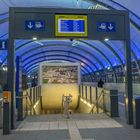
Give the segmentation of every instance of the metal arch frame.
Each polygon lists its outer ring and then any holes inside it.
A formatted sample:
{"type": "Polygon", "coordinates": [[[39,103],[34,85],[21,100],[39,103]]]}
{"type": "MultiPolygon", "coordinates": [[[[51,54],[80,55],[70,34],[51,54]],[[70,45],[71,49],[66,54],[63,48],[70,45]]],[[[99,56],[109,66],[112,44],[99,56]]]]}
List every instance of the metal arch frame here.
{"type": "MultiPolygon", "coordinates": [[[[80,40],[78,40],[78,41],[83,43],[93,48],[101,54],[107,61],[111,66],[112,68],[113,66],[111,62],[104,54],[105,53],[103,53],[98,49],[91,44],[87,42],[80,40]]],[[[103,44],[109,48],[109,51],[110,49],[113,53],[118,59],[123,66],[123,61],[121,59],[118,54],[110,45],[103,41],[101,41],[103,44]]],[[[17,48],[15,49],[17,50],[22,47],[31,43],[35,42],[36,41],[31,41],[33,40],[29,41],[21,45],[17,48]]],[[[103,66],[103,65],[99,59],[94,55],[92,53],[92,55],[96,60],[102,67],[102,68],[106,68],[104,67],[103,66]]],[[[134,50],[131,50],[133,55],[136,60],[137,62],[138,60],[134,52],[132,51],[134,50]]],[[[77,48],[77,49],[81,49],[82,50],[81,48],[77,48]]],[[[88,51],[85,52],[90,53],[88,51]]],[[[72,47],[71,44],[70,46],[72,47]]],[[[5,58],[4,61],[6,60],[5,58]]],[[[2,64],[4,63],[3,61],[2,64]]],[[[6,33],[5,35],[7,35],[6,33]]],[[[50,45],[51,47],[51,44],[50,45]]],[[[91,53],[90,54],[91,56],[91,53]]],[[[138,67],[138,64],[137,65],[138,67]]]]}
{"type": "MultiPolygon", "coordinates": [[[[26,70],[27,74],[31,72],[30,71],[36,67],[40,66],[38,65],[40,64],[37,64],[33,65],[27,72],[26,70]]],[[[86,71],[85,73],[86,70],[85,67],[81,66],[82,69],[81,69],[85,75],[86,71]]],[[[75,62],[70,60],[69,60],[66,62],[75,62]]],[[[52,60],[51,58],[50,60],[52,60]]]]}
{"type": "Polygon", "coordinates": [[[0,24],[2,24],[9,21],[7,20],[10,18],[5,18],[0,20],[0,24]]]}
{"type": "MultiPolygon", "coordinates": [[[[131,49],[131,52],[134,57],[136,65],[139,71],[139,76],[140,74],[140,67],[138,63],[139,60],[138,59],[134,51],[131,49]]],[[[134,41],[132,39],[131,44],[132,42],[137,49],[138,49],[138,48],[134,41]]],[[[140,51],[139,50],[139,52],[140,52],[140,51]]]]}
{"type": "MultiPolygon", "coordinates": [[[[73,47],[69,44],[64,45],[66,44],[61,44],[61,46],[66,47],[70,47],[75,49],[80,50],[83,52],[85,52],[90,55],[100,64],[102,68],[105,68],[102,62],[93,54],[84,49],[75,47],[73,47]]],[[[51,44],[42,46],[41,45],[37,47],[31,49],[25,52],[21,55],[21,57],[30,52],[38,49],[42,48],[46,47],[44,48],[52,46],[57,46],[57,44],[51,44]]]]}
{"type": "Polygon", "coordinates": [[[8,12],[3,12],[5,13],[1,13],[0,16],[2,16],[8,14],[8,12]]]}
{"type": "MultiPolygon", "coordinates": [[[[38,67],[40,65],[37,64],[35,65],[30,69],[27,71],[27,74],[32,73],[32,69],[34,69],[38,67]]],[[[83,70],[83,66],[81,70],[85,75],[85,71],[83,70]]],[[[70,60],[69,62],[71,62],[70,60]]]]}
{"type": "MultiPolygon", "coordinates": [[[[115,8],[110,5],[106,4],[106,3],[95,0],[94,1],[108,8],[115,9],[115,8]]],[[[135,17],[136,16],[138,19],[139,17],[138,18],[137,15],[135,15],[135,13],[134,13],[125,7],[114,1],[111,1],[115,4],[117,4],[123,8],[127,9],[128,10],[133,14],[134,14],[135,17]]],[[[0,24],[8,21],[8,18],[3,18],[5,19],[0,20],[0,24]]],[[[8,12],[0,14],[1,15],[8,14],[8,12]]],[[[134,57],[135,58],[137,58],[136,55],[133,51],[134,57]]],[[[131,20],[132,24],[134,23],[135,25],[136,23],[135,24],[133,20],[131,20]]],[[[134,26],[138,29],[140,29],[138,26],[134,26]]],[[[135,59],[137,60],[139,59],[135,59]]],[[[1,38],[1,37],[0,36],[0,38],[1,38]]]]}
{"type": "MultiPolygon", "coordinates": [[[[97,3],[99,3],[99,4],[111,9],[117,9],[113,7],[112,6],[107,4],[104,2],[96,0],[93,0],[97,3]]],[[[133,12],[127,8],[123,6],[115,1],[110,1],[113,2],[115,4],[116,4],[125,9],[132,13],[135,17],[138,17],[136,18],[140,20],[140,17],[139,17],[133,12]]],[[[133,22],[135,21],[130,18],[130,22],[135,26],[136,30],[137,28],[140,32],[140,27],[137,23],[133,22]]],[[[131,49],[132,53],[132,54],[136,60],[137,61],[139,60],[138,59],[134,51],[131,49]]],[[[137,63],[136,61],[139,71],[140,69],[140,68],[138,64],[138,62],[137,63]]],[[[130,41],[133,43],[133,40],[130,41]]],[[[137,46],[137,45],[136,44],[136,46],[137,46]]]]}
{"type": "MultiPolygon", "coordinates": [[[[114,9],[118,10],[120,9],[117,9],[110,5],[102,1],[94,0],[93,1],[105,7],[110,9],[114,9]]],[[[130,12],[131,14],[132,12],[132,16],[133,15],[138,19],[140,20],[140,17],[139,17],[133,12],[127,8],[118,3],[114,1],[110,1],[114,4],[117,4],[118,5],[124,9],[130,12]]],[[[140,27],[135,21],[130,18],[130,22],[138,29],[140,30],[140,27]]],[[[90,1],[91,1],[92,0],[90,0],[90,1]]]]}
{"type": "MultiPolygon", "coordinates": [[[[32,57],[36,56],[36,54],[42,54],[48,52],[62,52],[71,53],[79,56],[84,58],[85,60],[86,58],[86,62],[87,61],[93,65],[96,69],[98,69],[94,63],[90,60],[82,55],[79,54],[74,52],[61,50],[46,50],[46,51],[34,54],[26,58],[27,59],[31,58],[32,57]]],[[[23,64],[25,60],[26,61],[24,58],[23,62],[23,64]]],[[[69,55],[68,56],[69,58],[69,55]]]]}
{"type": "Polygon", "coordinates": [[[1,39],[3,37],[9,34],[7,33],[3,34],[5,35],[0,36],[1,39]]]}
{"type": "MultiPolygon", "coordinates": [[[[104,64],[94,55],[86,50],[81,48],[75,48],[81,50],[87,53],[93,57],[102,67],[103,68],[105,68],[104,64]]],[[[29,41],[21,45],[17,48],[14,50],[17,50],[21,48],[21,47],[25,47],[24,46],[34,42],[36,41],[31,41],[33,40],[29,41]]],[[[99,53],[102,57],[102,53],[99,49],[99,53]]],[[[6,60],[6,58],[5,58],[2,63],[3,64],[6,60]]],[[[62,46],[67,46],[65,44],[61,44],[61,46],[64,45],[62,46]]],[[[71,44],[69,44],[69,48],[70,46],[72,48],[71,44]]],[[[107,63],[109,60],[110,59],[107,59],[107,63]]],[[[49,46],[53,45],[51,44],[49,44],[49,46]]],[[[33,49],[35,48],[31,49],[31,50],[35,50],[33,49]]],[[[52,44],[54,45],[55,45],[57,44],[52,44]]],[[[92,49],[94,47],[93,45],[92,49]]],[[[112,66],[111,62],[110,63],[112,66]]],[[[68,44],[67,45],[68,47],[68,44]]],[[[47,46],[47,45],[46,44],[46,46],[47,46]]],[[[91,47],[91,46],[90,45],[90,47],[91,47]]],[[[36,46],[36,48],[37,48],[37,47],[36,46]]],[[[106,59],[106,58],[105,57],[105,59],[106,59]]]]}
{"type": "Polygon", "coordinates": [[[36,42],[33,40],[31,40],[27,42],[22,44],[23,45],[19,45],[16,49],[15,47],[15,51],[25,46],[26,45],[30,44],[31,43],[36,42]]]}
{"type": "Polygon", "coordinates": [[[67,58],[72,58],[72,59],[78,60],[80,62],[84,63],[86,65],[90,68],[91,71],[94,73],[94,71],[91,66],[86,63],[83,61],[79,59],[71,56],[61,55],[61,54],[59,55],[57,54],[57,55],[48,55],[48,56],[46,55],[46,56],[42,56],[32,60],[32,61],[28,62],[28,64],[24,64],[23,67],[25,67],[26,70],[28,67],[30,67],[30,65],[33,65],[34,63],[32,64],[33,61],[34,61],[41,58],[46,58],[46,57],[54,57],[54,56],[57,56],[57,57],[67,57],[67,58]],[[29,65],[29,66],[28,66],[29,65]]]}
{"type": "Polygon", "coordinates": [[[41,52],[35,53],[29,56],[22,60],[24,62],[22,63],[27,62],[25,61],[31,58],[32,58],[38,54],[41,54],[45,53],[49,52],[47,53],[54,52],[61,52],[70,53],[81,57],[85,59],[90,63],[98,70],[97,66],[89,59],[82,55],[75,52],[62,50],[46,50],[41,52]]]}
{"type": "MultiPolygon", "coordinates": [[[[100,52],[106,59],[109,63],[113,69],[115,77],[115,81],[117,81],[116,78],[117,80],[116,75],[113,65],[112,64],[112,62],[107,58],[109,57],[105,57],[107,56],[97,48],[95,47],[94,47],[95,46],[85,41],[79,40],[81,42],[87,44],[85,45],[89,45],[90,46],[95,48],[94,49],[98,50],[98,52],[100,52]]],[[[111,49],[113,48],[110,46],[108,46],[109,51],[111,49]]],[[[123,65],[120,66],[123,68],[123,65]]],[[[113,50],[115,49],[111,50],[112,51],[114,52],[113,50]]],[[[106,46],[105,43],[104,45],[106,46]]],[[[101,40],[101,42],[102,42],[102,41],[101,40]]],[[[115,53],[116,53],[117,52],[115,52],[115,53]]],[[[114,53],[113,52],[113,54],[114,54],[114,53]]],[[[118,54],[117,53],[117,55],[118,55],[118,54]]]]}
{"type": "MultiPolygon", "coordinates": [[[[83,51],[87,53],[93,57],[102,67],[103,68],[105,68],[103,64],[96,56],[84,49],[78,48],[76,48],[83,51]]],[[[27,45],[36,41],[30,41],[28,42],[27,42],[15,49],[17,50],[24,46],[25,45],[27,45]]],[[[69,44],[60,44],[61,46],[65,46],[68,47],[66,46],[73,48],[72,47],[70,43],[69,46],[67,45],[69,44]]],[[[54,46],[58,44],[48,44],[50,45],[39,46],[39,47],[50,46],[54,46]]],[[[33,49],[35,48],[31,49],[31,50],[35,50],[33,49]]],[[[29,52],[28,50],[27,53],[29,52]]],[[[36,48],[37,48],[37,47],[36,46],[36,48]]]]}
{"type": "Polygon", "coordinates": [[[103,43],[107,48],[111,50],[113,54],[117,57],[121,65],[123,65],[123,61],[122,60],[118,54],[109,44],[104,41],[101,41],[101,43],[103,43]]]}
{"type": "Polygon", "coordinates": [[[100,52],[98,53],[102,55],[100,56],[103,56],[108,63],[113,67],[112,62],[107,58],[105,54],[93,45],[87,42],[82,40],[78,40],[78,41],[83,43],[84,44],[85,44],[94,49],[98,52],[100,52]]]}
{"type": "MultiPolygon", "coordinates": [[[[87,70],[87,75],[89,73],[91,80],[93,80],[92,77],[92,76],[87,68],[83,66],[81,66],[86,72],[87,70]]],[[[38,63],[41,62],[49,60],[56,60],[56,58],[55,59],[51,59],[43,60],[45,59],[41,60],[40,60],[34,63],[33,65],[38,63]]],[[[57,58],[57,60],[63,60],[72,61],[72,60],[63,59],[59,58],[57,58]]],[[[73,57],[72,59],[74,59],[73,57]]],[[[74,62],[75,61],[73,61],[73,62],[74,62]]]]}
{"type": "MultiPolygon", "coordinates": [[[[37,71],[38,67],[37,69],[38,65],[35,66],[37,67],[35,67],[26,74],[28,75],[32,73],[32,72],[37,71]]],[[[81,69],[82,73],[81,72],[81,76],[83,72],[84,74],[84,70],[82,69],[81,69]]]]}
{"type": "Polygon", "coordinates": [[[138,50],[139,54],[140,53],[140,49],[139,46],[138,48],[136,44],[132,39],[131,43],[132,41],[132,45],[133,43],[134,45],[138,50]]]}
{"type": "MultiPolygon", "coordinates": [[[[33,66],[32,67],[32,68],[27,71],[27,74],[32,73],[32,71],[31,73],[32,69],[34,69],[38,67],[40,65],[37,64],[33,66]]],[[[85,75],[85,71],[83,70],[83,66],[81,70],[85,75]]],[[[69,62],[71,62],[70,60],[69,62]]]]}

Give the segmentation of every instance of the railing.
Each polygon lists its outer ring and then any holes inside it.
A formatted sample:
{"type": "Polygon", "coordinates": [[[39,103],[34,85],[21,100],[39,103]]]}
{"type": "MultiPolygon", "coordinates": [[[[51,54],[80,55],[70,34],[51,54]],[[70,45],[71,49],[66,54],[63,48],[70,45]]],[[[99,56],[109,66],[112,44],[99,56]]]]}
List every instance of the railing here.
{"type": "Polygon", "coordinates": [[[29,115],[34,115],[36,114],[36,110],[35,109],[39,102],[41,103],[41,86],[37,86],[37,87],[30,88],[22,92],[22,95],[17,97],[19,99],[18,102],[18,120],[22,120],[22,118],[24,118],[29,115]]]}
{"type": "Polygon", "coordinates": [[[81,84],[79,88],[80,98],[86,102],[90,104],[91,108],[92,107],[90,112],[88,113],[97,113],[104,112],[108,114],[112,117],[116,117],[119,116],[118,113],[118,94],[117,90],[106,89],[104,88],[99,88],[93,85],[87,84],[81,84]]]}

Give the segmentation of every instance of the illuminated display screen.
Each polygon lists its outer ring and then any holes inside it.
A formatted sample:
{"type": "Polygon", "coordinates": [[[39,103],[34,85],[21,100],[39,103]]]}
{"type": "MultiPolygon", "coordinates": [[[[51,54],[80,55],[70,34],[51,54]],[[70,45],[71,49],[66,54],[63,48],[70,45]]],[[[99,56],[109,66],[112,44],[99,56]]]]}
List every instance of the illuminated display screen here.
{"type": "Polygon", "coordinates": [[[83,20],[59,20],[59,27],[58,25],[60,34],[61,32],[66,33],[84,33],[85,31],[85,21],[83,20]]]}
{"type": "Polygon", "coordinates": [[[56,15],[56,36],[85,36],[86,38],[87,34],[87,16],[81,15],[56,15]]]}

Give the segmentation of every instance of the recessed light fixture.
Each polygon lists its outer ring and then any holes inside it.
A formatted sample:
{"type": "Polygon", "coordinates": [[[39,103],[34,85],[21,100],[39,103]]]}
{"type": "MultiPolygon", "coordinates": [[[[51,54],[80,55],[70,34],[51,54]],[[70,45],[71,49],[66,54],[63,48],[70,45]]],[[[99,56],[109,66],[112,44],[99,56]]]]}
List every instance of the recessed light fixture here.
{"type": "Polygon", "coordinates": [[[104,41],[109,41],[109,38],[105,38],[104,41]]]}
{"type": "Polygon", "coordinates": [[[35,40],[33,41],[37,40],[37,37],[33,37],[32,40],[35,40]]]}

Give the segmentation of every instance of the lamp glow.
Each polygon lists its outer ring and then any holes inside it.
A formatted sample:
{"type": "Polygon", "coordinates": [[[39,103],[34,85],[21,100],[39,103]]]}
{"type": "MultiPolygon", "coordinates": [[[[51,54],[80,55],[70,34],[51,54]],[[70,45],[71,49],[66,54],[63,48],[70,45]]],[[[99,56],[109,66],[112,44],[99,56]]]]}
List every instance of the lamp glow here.
{"type": "Polygon", "coordinates": [[[33,37],[32,40],[36,41],[37,39],[37,37],[33,37]]]}
{"type": "Polygon", "coordinates": [[[104,41],[109,41],[109,38],[105,38],[104,41]]]}

